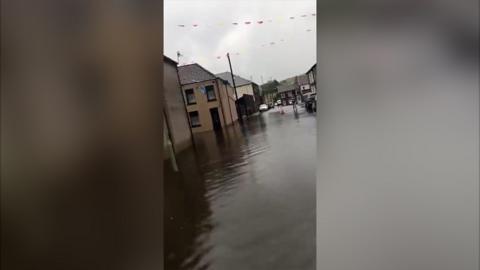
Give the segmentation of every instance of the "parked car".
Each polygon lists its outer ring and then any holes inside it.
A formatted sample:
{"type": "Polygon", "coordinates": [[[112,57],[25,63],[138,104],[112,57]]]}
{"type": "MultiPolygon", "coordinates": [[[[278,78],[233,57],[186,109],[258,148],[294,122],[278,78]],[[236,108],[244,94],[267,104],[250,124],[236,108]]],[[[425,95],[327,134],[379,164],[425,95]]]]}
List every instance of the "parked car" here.
{"type": "Polygon", "coordinates": [[[267,105],[265,104],[261,104],[259,107],[259,111],[261,112],[266,111],[269,109],[267,105]]]}
{"type": "Polygon", "coordinates": [[[277,100],[276,103],[277,107],[279,105],[282,105],[282,101],[281,100],[277,100]]]}

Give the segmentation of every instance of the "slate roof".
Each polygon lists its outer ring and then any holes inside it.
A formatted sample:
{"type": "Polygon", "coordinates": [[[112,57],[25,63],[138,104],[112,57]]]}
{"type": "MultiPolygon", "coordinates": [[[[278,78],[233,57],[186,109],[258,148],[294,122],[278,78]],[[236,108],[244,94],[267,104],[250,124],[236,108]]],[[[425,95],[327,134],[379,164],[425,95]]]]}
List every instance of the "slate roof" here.
{"type": "Polygon", "coordinates": [[[292,77],[285,79],[281,81],[280,80],[280,84],[285,85],[295,84],[296,82],[296,76],[292,77]]]}
{"type": "Polygon", "coordinates": [[[194,64],[184,65],[182,66],[178,66],[178,71],[180,79],[180,83],[183,85],[210,80],[215,80],[216,76],[212,73],[198,64],[196,63],[194,64]]]}
{"type": "Polygon", "coordinates": [[[172,64],[176,66],[178,65],[178,63],[170,58],[164,55],[164,61],[172,64]]]}
{"type": "Polygon", "coordinates": [[[296,90],[297,88],[298,87],[294,84],[281,84],[277,86],[277,89],[278,93],[290,91],[296,90]]]}
{"type": "Polygon", "coordinates": [[[301,76],[297,76],[297,83],[298,85],[302,85],[309,84],[308,76],[306,75],[299,75],[301,76]]]}
{"type": "MultiPolygon", "coordinates": [[[[236,75],[234,75],[235,84],[237,87],[240,86],[250,84],[252,83],[255,84],[254,82],[248,80],[236,75]]],[[[224,80],[226,80],[230,83],[229,84],[233,86],[233,84],[230,72],[225,72],[217,74],[216,75],[216,76],[224,80]]]]}
{"type": "Polygon", "coordinates": [[[308,73],[314,69],[316,69],[316,64],[317,66],[316,62],[307,72],[308,73]]]}

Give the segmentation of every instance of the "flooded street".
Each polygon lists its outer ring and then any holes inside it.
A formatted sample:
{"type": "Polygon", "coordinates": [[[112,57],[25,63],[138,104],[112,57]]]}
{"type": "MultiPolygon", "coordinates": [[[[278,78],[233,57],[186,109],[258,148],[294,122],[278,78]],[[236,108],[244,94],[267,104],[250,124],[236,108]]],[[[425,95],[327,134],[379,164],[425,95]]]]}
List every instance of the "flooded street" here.
{"type": "Polygon", "coordinates": [[[315,269],[315,192],[316,148],[316,119],[314,114],[307,113],[304,108],[298,108],[298,114],[293,113],[292,106],[285,106],[285,114],[280,114],[279,109],[275,108],[246,120],[243,127],[238,123],[219,132],[206,132],[195,135],[195,147],[181,153],[178,157],[179,172],[173,172],[170,162],[165,164],[165,261],[166,269],[225,269],[258,270],[279,269],[298,270],[315,269]]]}

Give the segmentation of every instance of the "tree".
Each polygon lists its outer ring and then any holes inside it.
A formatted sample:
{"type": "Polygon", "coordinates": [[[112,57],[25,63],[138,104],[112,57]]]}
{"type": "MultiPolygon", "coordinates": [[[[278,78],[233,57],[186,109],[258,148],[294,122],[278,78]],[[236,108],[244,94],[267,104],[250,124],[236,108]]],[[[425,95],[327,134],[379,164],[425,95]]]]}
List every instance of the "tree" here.
{"type": "Polygon", "coordinates": [[[261,86],[262,90],[262,92],[261,94],[264,102],[267,103],[273,103],[276,99],[277,91],[277,87],[280,83],[278,81],[274,80],[271,80],[261,86]]]}
{"type": "Polygon", "coordinates": [[[264,84],[261,86],[262,90],[262,96],[264,96],[268,94],[272,94],[276,93],[277,89],[276,89],[279,84],[280,83],[276,80],[272,80],[274,81],[269,81],[264,84]]]}

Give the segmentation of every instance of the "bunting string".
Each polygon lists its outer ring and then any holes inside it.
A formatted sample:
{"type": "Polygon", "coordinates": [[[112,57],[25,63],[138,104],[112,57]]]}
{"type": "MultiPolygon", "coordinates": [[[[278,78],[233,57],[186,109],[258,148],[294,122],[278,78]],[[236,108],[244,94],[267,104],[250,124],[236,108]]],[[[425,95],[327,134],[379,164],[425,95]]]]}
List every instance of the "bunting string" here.
{"type": "MultiPolygon", "coordinates": [[[[257,47],[253,47],[252,49],[255,49],[260,47],[262,48],[274,46],[278,46],[281,44],[285,43],[287,41],[283,38],[282,38],[277,41],[271,41],[266,43],[262,43],[261,45],[257,47]]],[[[223,54],[217,55],[214,57],[218,60],[221,60],[225,58],[227,54],[230,54],[230,56],[240,56],[245,51],[243,50],[239,51],[235,51],[225,52],[223,54]]],[[[195,62],[193,61],[187,61],[189,62],[184,62],[179,65],[182,65],[192,64],[195,62]]],[[[312,29],[306,29],[306,32],[312,32],[312,29]]]]}
{"type": "MultiPolygon", "coordinates": [[[[225,21],[218,22],[215,26],[224,27],[229,25],[235,26],[246,25],[244,26],[259,25],[263,25],[267,23],[272,23],[277,22],[282,23],[282,22],[295,20],[297,18],[311,18],[316,16],[316,13],[311,13],[307,14],[303,14],[298,16],[278,17],[276,20],[272,19],[247,20],[245,21],[236,21],[229,23],[225,23],[225,21]]],[[[253,47],[252,49],[261,48],[265,48],[273,46],[278,46],[284,43],[286,39],[282,38],[278,40],[273,40],[253,47]]],[[[243,54],[244,50],[234,51],[226,52],[222,54],[214,56],[217,60],[221,60],[225,58],[228,53],[231,56],[239,56],[243,54]]],[[[203,26],[209,27],[213,25],[206,23],[207,24],[202,24],[195,22],[191,24],[179,24],[178,27],[183,28],[200,28],[203,26]]],[[[190,58],[190,61],[185,61],[178,64],[182,65],[192,64],[196,62],[190,58]]],[[[310,28],[304,30],[311,33],[313,30],[310,28]]]]}
{"type": "MultiPolygon", "coordinates": [[[[231,25],[235,26],[244,25],[261,25],[267,22],[269,23],[273,23],[275,21],[271,19],[264,20],[266,19],[262,19],[260,20],[252,20],[242,21],[244,22],[237,21],[231,22],[231,25]]],[[[306,18],[310,17],[311,18],[316,16],[316,13],[312,13],[308,14],[304,14],[297,16],[298,17],[292,16],[288,17],[289,20],[295,20],[295,18],[306,18]]],[[[177,26],[181,28],[187,28],[191,26],[191,27],[196,28],[201,26],[199,23],[194,23],[190,24],[178,24],[177,26]]],[[[222,27],[226,25],[224,22],[221,22],[217,24],[218,26],[222,27]]],[[[283,17],[279,17],[276,21],[281,22],[283,21],[283,17]]]]}

